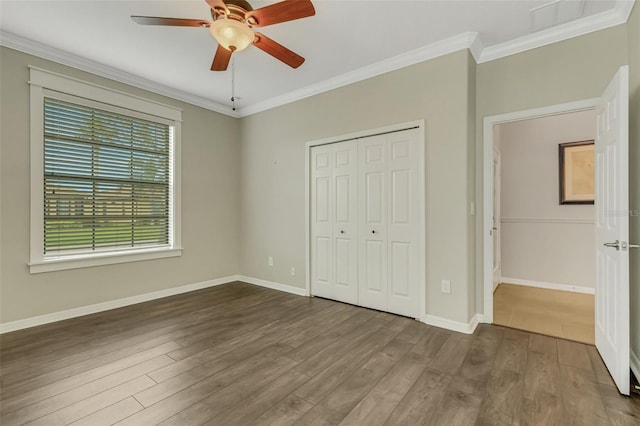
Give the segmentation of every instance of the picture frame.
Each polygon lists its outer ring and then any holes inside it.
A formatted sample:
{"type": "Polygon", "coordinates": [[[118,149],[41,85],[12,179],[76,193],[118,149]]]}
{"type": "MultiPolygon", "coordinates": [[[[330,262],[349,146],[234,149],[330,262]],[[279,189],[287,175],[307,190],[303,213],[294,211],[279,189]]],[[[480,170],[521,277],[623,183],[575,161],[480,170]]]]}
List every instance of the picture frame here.
{"type": "Polygon", "coordinates": [[[595,196],[595,167],[594,144],[593,140],[573,142],[559,144],[559,185],[560,205],[581,204],[594,204],[595,196]]]}

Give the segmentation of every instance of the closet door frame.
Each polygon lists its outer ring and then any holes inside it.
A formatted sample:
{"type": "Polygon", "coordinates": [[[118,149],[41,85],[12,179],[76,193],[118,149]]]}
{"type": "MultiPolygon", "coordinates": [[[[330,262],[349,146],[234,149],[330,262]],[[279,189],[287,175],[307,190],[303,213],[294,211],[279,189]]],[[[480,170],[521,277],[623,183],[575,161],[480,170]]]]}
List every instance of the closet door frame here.
{"type": "Polygon", "coordinates": [[[426,214],[425,210],[426,204],[425,181],[425,120],[418,120],[377,128],[310,141],[306,143],[305,150],[305,294],[311,297],[311,215],[311,163],[311,147],[330,144],[388,133],[412,129],[418,129],[418,154],[420,159],[418,167],[419,181],[418,192],[421,196],[419,202],[419,215],[418,232],[419,236],[418,247],[418,258],[422,260],[418,267],[418,312],[417,319],[424,321],[426,313],[426,214]]]}

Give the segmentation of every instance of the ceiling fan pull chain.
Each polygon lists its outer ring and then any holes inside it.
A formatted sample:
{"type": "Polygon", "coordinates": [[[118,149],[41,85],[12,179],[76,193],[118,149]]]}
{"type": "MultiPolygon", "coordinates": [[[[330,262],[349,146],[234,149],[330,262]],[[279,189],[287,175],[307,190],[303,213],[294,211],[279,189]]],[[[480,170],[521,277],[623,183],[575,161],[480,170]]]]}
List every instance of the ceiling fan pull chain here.
{"type": "Polygon", "coordinates": [[[235,58],[232,57],[231,62],[231,77],[232,81],[231,88],[232,95],[231,98],[232,106],[232,110],[235,111],[236,110],[235,105],[235,58]]]}

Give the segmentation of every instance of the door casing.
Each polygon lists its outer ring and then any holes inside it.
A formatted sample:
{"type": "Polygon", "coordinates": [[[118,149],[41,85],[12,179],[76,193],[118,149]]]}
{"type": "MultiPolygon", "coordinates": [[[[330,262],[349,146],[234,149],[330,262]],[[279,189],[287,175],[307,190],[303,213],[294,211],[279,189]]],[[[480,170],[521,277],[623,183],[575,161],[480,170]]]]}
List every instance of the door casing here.
{"type": "Polygon", "coordinates": [[[493,201],[494,136],[494,126],[505,123],[595,109],[599,98],[593,98],[574,102],[490,116],[485,117],[483,121],[483,197],[482,237],[483,275],[483,314],[480,318],[480,322],[487,323],[493,323],[493,302],[494,278],[493,237],[492,233],[493,223],[493,201]]]}

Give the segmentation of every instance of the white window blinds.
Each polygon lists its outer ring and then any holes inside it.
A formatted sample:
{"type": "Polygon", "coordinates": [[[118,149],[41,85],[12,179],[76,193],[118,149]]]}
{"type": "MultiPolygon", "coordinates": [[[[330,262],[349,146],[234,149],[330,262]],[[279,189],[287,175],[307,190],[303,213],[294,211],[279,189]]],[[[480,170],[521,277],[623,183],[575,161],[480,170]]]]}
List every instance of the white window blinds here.
{"type": "Polygon", "coordinates": [[[44,102],[44,255],[54,255],[123,250],[142,247],[165,246],[170,244],[170,197],[172,126],[165,124],[47,97],[44,102]]]}

